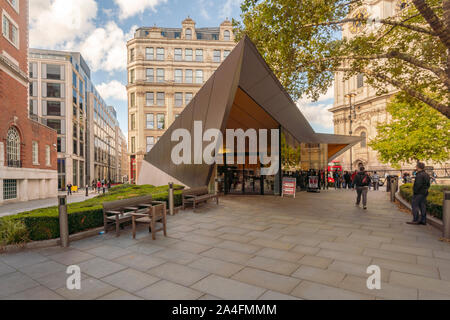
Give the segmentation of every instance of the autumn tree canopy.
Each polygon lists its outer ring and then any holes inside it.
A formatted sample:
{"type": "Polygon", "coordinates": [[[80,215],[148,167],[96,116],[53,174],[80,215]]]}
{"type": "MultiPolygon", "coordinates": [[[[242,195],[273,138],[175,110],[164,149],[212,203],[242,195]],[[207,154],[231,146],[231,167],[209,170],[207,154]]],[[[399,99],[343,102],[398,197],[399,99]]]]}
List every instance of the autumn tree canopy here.
{"type": "Polygon", "coordinates": [[[449,118],[450,114],[450,0],[398,0],[398,13],[392,17],[381,19],[364,12],[364,0],[245,0],[241,7],[242,13],[240,22],[234,21],[238,38],[246,34],[253,40],[262,54],[282,83],[295,99],[305,95],[315,100],[332,85],[335,72],[343,72],[347,78],[364,72],[367,82],[381,94],[387,91],[387,86],[392,85],[408,95],[424,103],[449,118]],[[355,30],[355,35],[349,39],[342,39],[339,32],[343,24],[350,24],[355,30]]]}

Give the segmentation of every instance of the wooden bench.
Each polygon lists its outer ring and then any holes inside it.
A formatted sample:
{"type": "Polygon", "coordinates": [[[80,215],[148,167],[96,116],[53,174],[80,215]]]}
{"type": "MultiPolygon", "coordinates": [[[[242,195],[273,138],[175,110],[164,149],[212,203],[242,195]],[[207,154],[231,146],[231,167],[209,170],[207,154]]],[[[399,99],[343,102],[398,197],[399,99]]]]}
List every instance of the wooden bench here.
{"type": "Polygon", "coordinates": [[[216,199],[216,203],[218,206],[219,202],[219,198],[218,195],[213,194],[209,194],[208,188],[209,187],[205,186],[204,187],[200,187],[188,189],[183,191],[182,194],[182,203],[183,211],[186,207],[186,204],[192,204],[194,209],[195,209],[197,204],[204,202],[206,203],[208,200],[212,199],[216,199]]]}
{"type": "Polygon", "coordinates": [[[132,214],[141,208],[152,207],[152,198],[151,194],[146,196],[143,196],[126,199],[107,202],[103,202],[103,207],[104,229],[105,233],[108,232],[108,226],[115,225],[116,232],[116,236],[120,236],[120,226],[124,223],[128,222],[132,220],[132,214]]]}
{"type": "Polygon", "coordinates": [[[152,201],[152,206],[148,208],[142,209],[132,214],[132,231],[133,239],[137,238],[136,237],[136,227],[137,223],[149,224],[149,230],[152,234],[152,239],[155,240],[156,238],[155,236],[156,232],[163,231],[165,237],[167,236],[166,227],[166,212],[167,214],[166,206],[166,202],[162,201],[152,201]],[[162,226],[158,229],[156,229],[156,223],[159,222],[162,226]]]}

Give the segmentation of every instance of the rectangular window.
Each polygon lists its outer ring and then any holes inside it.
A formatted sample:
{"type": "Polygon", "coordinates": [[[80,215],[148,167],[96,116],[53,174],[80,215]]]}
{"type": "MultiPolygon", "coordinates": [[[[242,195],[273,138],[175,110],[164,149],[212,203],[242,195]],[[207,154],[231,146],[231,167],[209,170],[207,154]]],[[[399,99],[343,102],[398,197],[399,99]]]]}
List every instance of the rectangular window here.
{"type": "Polygon", "coordinates": [[[164,48],[157,48],[157,60],[162,61],[164,61],[164,48]]]}
{"type": "Polygon", "coordinates": [[[135,101],[136,103],[135,98],[135,93],[131,93],[130,96],[130,105],[131,107],[135,107],[136,106],[135,101]]]}
{"type": "Polygon", "coordinates": [[[165,93],[163,92],[158,92],[157,95],[157,105],[160,106],[164,106],[165,104],[165,93]]]}
{"type": "Polygon", "coordinates": [[[176,69],[175,72],[175,83],[182,83],[183,79],[183,70],[181,69],[176,69]]]}
{"type": "Polygon", "coordinates": [[[47,145],[46,144],[45,155],[46,166],[51,166],[51,152],[50,147],[51,146],[47,145]]]}
{"type": "Polygon", "coordinates": [[[223,59],[225,60],[230,53],[230,50],[224,50],[224,54],[223,59]]]}
{"type": "Polygon", "coordinates": [[[38,165],[38,142],[34,141],[32,143],[32,159],[33,165],[38,165]]]}
{"type": "Polygon", "coordinates": [[[155,141],[154,137],[146,137],[146,152],[149,152],[153,147],[155,143],[155,141]]]}
{"type": "Polygon", "coordinates": [[[38,83],[37,81],[33,81],[29,83],[29,93],[31,97],[37,97],[38,83]]]}
{"type": "Polygon", "coordinates": [[[38,102],[39,101],[30,99],[29,110],[30,117],[36,120],[37,120],[38,110],[38,102]]]}
{"type": "Polygon", "coordinates": [[[193,61],[193,50],[191,49],[185,49],[185,61],[193,61]]]}
{"type": "Polygon", "coordinates": [[[174,51],[174,60],[177,61],[182,61],[182,49],[180,48],[175,48],[174,51]]]}
{"type": "Polygon", "coordinates": [[[176,94],[175,92],[175,106],[177,107],[181,107],[183,102],[183,93],[181,93],[177,92],[176,94]]]}
{"type": "Polygon", "coordinates": [[[154,93],[152,92],[146,92],[146,106],[153,106],[154,104],[154,93]]]}
{"type": "Polygon", "coordinates": [[[35,79],[36,79],[38,75],[37,72],[37,65],[38,67],[37,63],[33,62],[32,62],[30,63],[29,64],[29,77],[35,79]]]}
{"type": "Polygon", "coordinates": [[[196,83],[198,84],[202,84],[203,82],[203,70],[196,70],[196,83]]]}
{"type": "Polygon", "coordinates": [[[3,199],[6,200],[16,199],[17,197],[17,180],[13,179],[4,179],[3,182],[3,199]]]}
{"type": "Polygon", "coordinates": [[[146,129],[154,129],[154,114],[146,114],[146,129]]]}
{"type": "Polygon", "coordinates": [[[203,62],[203,50],[201,49],[196,49],[196,61],[199,62],[203,62]]]}
{"type": "Polygon", "coordinates": [[[131,130],[135,130],[136,128],[136,114],[131,114],[130,117],[130,128],[131,130]]]}
{"type": "Polygon", "coordinates": [[[43,109],[43,113],[44,115],[53,116],[63,116],[64,114],[64,103],[59,101],[43,101],[43,104],[46,104],[46,110],[44,106],[43,109]]]}
{"type": "Polygon", "coordinates": [[[154,69],[152,68],[147,68],[146,71],[146,82],[154,82],[154,69]]]}
{"type": "Polygon", "coordinates": [[[157,82],[161,83],[165,81],[165,70],[163,69],[157,69],[157,82]]]}
{"type": "Polygon", "coordinates": [[[146,60],[154,60],[154,48],[150,47],[147,47],[145,50],[146,60]]]}
{"type": "Polygon", "coordinates": [[[47,64],[46,67],[46,79],[58,80],[62,80],[62,69],[60,65],[47,64]]]}
{"type": "Polygon", "coordinates": [[[59,98],[63,97],[62,96],[61,84],[57,83],[46,83],[46,97],[59,98]]]}
{"type": "Polygon", "coordinates": [[[221,51],[219,50],[214,50],[213,57],[213,61],[216,62],[220,62],[221,60],[221,51]]]}
{"type": "Polygon", "coordinates": [[[357,76],[357,87],[358,89],[364,87],[364,73],[359,73],[357,76]]]}
{"type": "Polygon", "coordinates": [[[157,129],[161,130],[165,129],[165,115],[163,114],[158,114],[157,117],[157,129]]]}
{"type": "Polygon", "coordinates": [[[62,127],[61,120],[57,119],[46,119],[46,125],[51,128],[57,131],[58,134],[64,134],[62,127]]]}
{"type": "Polygon", "coordinates": [[[135,153],[135,137],[131,137],[131,153],[135,153]]]}
{"type": "Polygon", "coordinates": [[[73,136],[74,138],[78,138],[78,128],[76,123],[73,123],[73,136]]]}
{"type": "Polygon", "coordinates": [[[134,70],[130,70],[130,83],[134,83],[135,81],[135,70],[133,69],[134,70]]]}
{"type": "Polygon", "coordinates": [[[191,101],[193,97],[193,94],[191,93],[185,93],[185,104],[188,105],[191,101]]]}
{"type": "Polygon", "coordinates": [[[19,33],[18,26],[4,14],[2,14],[2,32],[3,36],[11,42],[14,46],[19,47],[19,33]]]}
{"type": "Polygon", "coordinates": [[[73,154],[78,155],[78,147],[77,140],[73,139],[73,154]]]}
{"type": "Polygon", "coordinates": [[[130,50],[129,57],[129,61],[132,62],[135,60],[135,49],[133,48],[131,49],[130,50]]]}
{"type": "Polygon", "coordinates": [[[193,83],[193,70],[189,69],[188,69],[186,70],[185,71],[185,82],[188,83],[193,83]]]}

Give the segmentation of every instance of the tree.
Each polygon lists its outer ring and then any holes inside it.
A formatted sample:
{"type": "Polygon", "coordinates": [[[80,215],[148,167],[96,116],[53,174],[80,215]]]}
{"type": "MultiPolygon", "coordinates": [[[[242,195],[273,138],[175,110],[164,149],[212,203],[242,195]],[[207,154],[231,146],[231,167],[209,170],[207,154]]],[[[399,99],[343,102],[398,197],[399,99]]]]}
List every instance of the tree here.
{"type": "Polygon", "coordinates": [[[378,133],[376,138],[368,143],[372,148],[377,151],[381,161],[391,164],[396,167],[400,167],[402,163],[410,163],[414,161],[427,161],[444,162],[450,159],[450,120],[426,104],[403,93],[395,96],[387,107],[387,111],[392,115],[392,120],[387,123],[379,124],[377,127],[378,133]]]}
{"type": "Polygon", "coordinates": [[[299,145],[296,149],[295,149],[288,144],[284,133],[281,133],[281,151],[282,167],[286,169],[296,168],[299,167],[301,159],[301,149],[299,145]]]}
{"type": "Polygon", "coordinates": [[[241,23],[234,20],[238,39],[247,34],[255,43],[262,54],[282,83],[293,97],[297,99],[304,95],[315,100],[331,86],[336,72],[343,72],[345,79],[364,72],[367,82],[381,94],[387,92],[388,84],[421,101],[450,118],[450,0],[397,0],[401,10],[397,15],[383,19],[376,18],[366,11],[362,0],[245,0],[242,5],[241,23]],[[350,25],[356,33],[351,39],[340,39],[339,30],[345,24],[350,25]]]}

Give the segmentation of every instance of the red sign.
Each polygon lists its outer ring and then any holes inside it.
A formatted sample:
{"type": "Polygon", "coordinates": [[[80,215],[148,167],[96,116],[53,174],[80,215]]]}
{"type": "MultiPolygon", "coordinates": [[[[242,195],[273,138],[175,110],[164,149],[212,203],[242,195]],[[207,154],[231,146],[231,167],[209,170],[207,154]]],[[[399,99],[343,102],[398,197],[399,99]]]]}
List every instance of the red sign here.
{"type": "Polygon", "coordinates": [[[282,183],[282,196],[288,195],[289,196],[293,196],[295,199],[296,191],[296,179],[294,178],[283,178],[282,183]]]}

